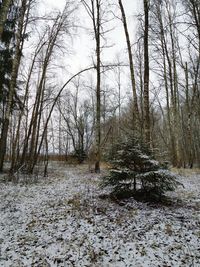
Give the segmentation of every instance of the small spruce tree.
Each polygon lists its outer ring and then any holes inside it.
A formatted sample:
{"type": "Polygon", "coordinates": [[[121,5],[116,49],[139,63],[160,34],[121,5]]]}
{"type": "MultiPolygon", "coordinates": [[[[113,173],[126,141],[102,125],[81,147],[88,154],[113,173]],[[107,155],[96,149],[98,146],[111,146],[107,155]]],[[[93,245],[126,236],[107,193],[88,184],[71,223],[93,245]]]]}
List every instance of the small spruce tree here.
{"type": "Polygon", "coordinates": [[[133,138],[128,138],[128,139],[115,144],[108,156],[109,161],[112,167],[108,175],[103,178],[101,185],[103,187],[109,186],[113,192],[111,194],[118,198],[130,197],[132,196],[136,198],[145,199],[149,199],[160,200],[166,191],[171,191],[175,190],[180,183],[177,181],[177,177],[169,171],[161,164],[153,158],[152,153],[145,145],[140,143],[133,138]]]}

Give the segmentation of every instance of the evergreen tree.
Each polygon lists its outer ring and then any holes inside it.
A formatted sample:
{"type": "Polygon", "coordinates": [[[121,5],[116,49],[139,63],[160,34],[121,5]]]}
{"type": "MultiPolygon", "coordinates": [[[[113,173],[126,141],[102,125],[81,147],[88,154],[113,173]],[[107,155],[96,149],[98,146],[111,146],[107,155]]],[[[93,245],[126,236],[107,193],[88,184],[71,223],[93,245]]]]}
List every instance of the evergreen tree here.
{"type": "MultiPolygon", "coordinates": [[[[0,104],[2,104],[6,102],[7,95],[8,95],[10,79],[11,78],[12,68],[13,57],[14,53],[15,27],[16,20],[17,10],[16,6],[14,4],[10,6],[10,7],[7,19],[6,19],[3,30],[0,43],[0,104]]],[[[1,6],[0,4],[0,8],[2,8],[1,6]]]]}
{"type": "Polygon", "coordinates": [[[176,176],[166,169],[166,167],[161,164],[153,158],[152,153],[145,145],[140,143],[133,138],[129,138],[126,140],[118,143],[113,147],[111,152],[109,156],[109,162],[111,163],[112,167],[108,175],[103,178],[101,185],[104,187],[108,186],[111,187],[112,193],[113,196],[120,198],[133,196],[133,197],[145,199],[154,199],[160,200],[166,191],[173,191],[180,184],[177,180],[176,176]]]}
{"type": "Polygon", "coordinates": [[[10,7],[12,0],[0,0],[0,40],[1,40],[4,27],[5,22],[6,22],[10,7]]]}

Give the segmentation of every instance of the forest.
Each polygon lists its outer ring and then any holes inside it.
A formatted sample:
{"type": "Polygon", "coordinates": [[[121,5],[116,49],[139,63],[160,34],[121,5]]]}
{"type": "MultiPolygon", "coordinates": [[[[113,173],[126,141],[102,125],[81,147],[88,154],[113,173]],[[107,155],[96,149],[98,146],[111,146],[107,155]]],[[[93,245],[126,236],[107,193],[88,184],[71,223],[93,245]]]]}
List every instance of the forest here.
{"type": "Polygon", "coordinates": [[[45,266],[80,266],[115,267],[132,266],[141,267],[200,266],[200,75],[200,0],[61,0],[56,2],[51,0],[0,0],[0,266],[45,266]]]}

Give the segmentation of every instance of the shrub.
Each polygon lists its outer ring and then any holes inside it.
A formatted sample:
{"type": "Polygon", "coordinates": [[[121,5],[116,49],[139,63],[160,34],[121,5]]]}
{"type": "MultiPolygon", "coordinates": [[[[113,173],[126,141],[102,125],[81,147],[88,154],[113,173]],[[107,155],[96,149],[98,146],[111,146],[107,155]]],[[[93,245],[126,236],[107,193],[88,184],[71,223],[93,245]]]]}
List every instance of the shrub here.
{"type": "Polygon", "coordinates": [[[166,191],[171,191],[175,190],[180,183],[177,181],[177,177],[169,171],[161,164],[153,158],[152,153],[144,144],[139,143],[133,138],[129,138],[118,143],[113,147],[109,154],[108,158],[110,163],[112,167],[108,175],[103,178],[101,185],[103,187],[111,187],[111,194],[118,198],[130,197],[132,196],[136,198],[143,199],[154,199],[160,200],[166,191]]]}

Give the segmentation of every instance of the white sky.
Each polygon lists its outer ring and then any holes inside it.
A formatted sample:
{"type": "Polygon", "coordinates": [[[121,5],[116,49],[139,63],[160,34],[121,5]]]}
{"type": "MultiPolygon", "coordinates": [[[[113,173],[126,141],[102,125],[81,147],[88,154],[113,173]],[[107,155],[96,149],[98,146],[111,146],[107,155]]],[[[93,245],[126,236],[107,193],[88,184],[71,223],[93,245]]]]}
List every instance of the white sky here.
{"type": "MultiPolygon", "coordinates": [[[[72,72],[76,72],[78,70],[82,69],[91,64],[92,58],[94,55],[93,46],[94,48],[94,41],[87,31],[82,29],[83,30],[78,30],[77,34],[73,41],[71,48],[74,52],[72,59],[73,64],[69,63],[71,64],[70,68],[72,72]]],[[[112,45],[112,47],[108,49],[104,50],[104,60],[108,61],[112,61],[115,57],[117,53],[122,52],[126,47],[126,42],[123,29],[122,22],[116,19],[117,24],[115,28],[111,33],[107,34],[108,41],[108,45],[112,45]]],[[[141,6],[142,0],[124,0],[123,2],[128,22],[129,28],[129,33],[133,41],[134,39],[134,35],[136,32],[136,23],[137,19],[136,19],[135,15],[137,15],[141,6]]],[[[42,2],[44,7],[47,12],[51,10],[60,9],[61,11],[64,7],[66,0],[43,0],[42,2]]],[[[78,15],[79,21],[76,23],[82,25],[89,27],[90,19],[88,19],[88,16],[84,9],[80,9],[78,15]]],[[[113,0],[113,3],[118,4],[118,0],[113,0]]],[[[66,65],[70,64],[66,62],[66,65]]]]}

